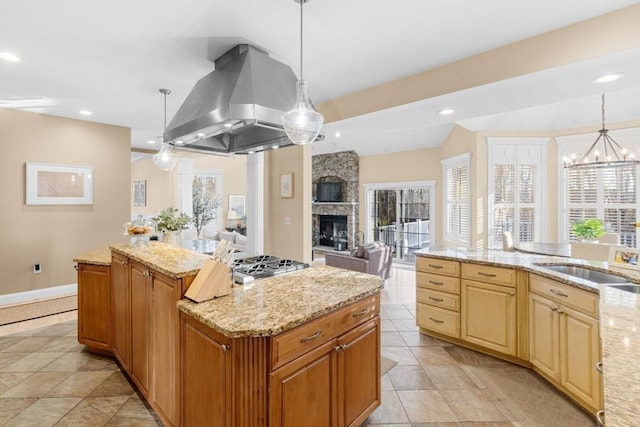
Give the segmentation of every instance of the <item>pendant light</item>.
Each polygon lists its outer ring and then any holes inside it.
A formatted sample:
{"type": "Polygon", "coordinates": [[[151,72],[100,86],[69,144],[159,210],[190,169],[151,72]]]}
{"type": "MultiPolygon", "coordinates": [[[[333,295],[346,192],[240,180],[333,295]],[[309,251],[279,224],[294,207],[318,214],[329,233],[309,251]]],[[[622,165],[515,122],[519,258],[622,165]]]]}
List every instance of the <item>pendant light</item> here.
{"type": "Polygon", "coordinates": [[[575,155],[563,159],[565,168],[570,169],[590,169],[616,167],[640,164],[640,160],[635,159],[635,153],[630,153],[612,138],[608,133],[608,129],[605,128],[605,95],[602,94],[602,102],[601,106],[602,116],[602,128],[599,132],[599,135],[579,161],[575,155]],[[602,152],[597,148],[600,141],[603,150],[602,152]]]}
{"type": "MultiPolygon", "coordinates": [[[[162,138],[162,146],[158,153],[153,156],[154,164],[160,169],[164,171],[170,171],[175,166],[177,162],[177,158],[173,155],[172,150],[172,146],[164,141],[164,138],[162,138]]],[[[159,92],[164,95],[164,130],[166,130],[166,99],[167,95],[171,94],[171,91],[167,89],[159,89],[159,92]]]]}
{"type": "Polygon", "coordinates": [[[297,83],[297,99],[295,104],[292,109],[281,116],[282,123],[289,138],[293,144],[303,144],[312,143],[317,137],[323,125],[324,116],[315,110],[309,98],[307,82],[303,78],[303,4],[311,0],[293,0],[300,4],[300,77],[297,83]]]}

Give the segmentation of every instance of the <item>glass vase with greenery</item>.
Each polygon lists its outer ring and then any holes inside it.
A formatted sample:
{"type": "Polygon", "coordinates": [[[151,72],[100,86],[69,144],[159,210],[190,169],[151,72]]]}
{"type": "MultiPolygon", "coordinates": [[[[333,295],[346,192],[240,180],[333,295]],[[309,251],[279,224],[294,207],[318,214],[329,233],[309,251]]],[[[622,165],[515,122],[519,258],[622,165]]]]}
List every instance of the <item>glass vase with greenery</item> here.
{"type": "Polygon", "coordinates": [[[193,217],[192,222],[196,230],[196,237],[200,238],[203,227],[213,220],[217,220],[217,211],[221,204],[220,199],[214,196],[215,186],[213,188],[209,188],[211,183],[207,181],[205,177],[195,176],[192,185],[192,205],[193,217]]]}
{"type": "Polygon", "coordinates": [[[165,233],[184,230],[187,229],[191,219],[186,213],[179,213],[179,209],[175,207],[168,207],[160,212],[157,216],[152,217],[151,219],[155,224],[156,230],[159,232],[165,233]]]}
{"type": "Polygon", "coordinates": [[[603,236],[606,232],[603,221],[599,219],[592,218],[590,219],[586,219],[579,221],[574,222],[572,226],[572,230],[575,235],[585,240],[594,240],[598,238],[603,236]]]}

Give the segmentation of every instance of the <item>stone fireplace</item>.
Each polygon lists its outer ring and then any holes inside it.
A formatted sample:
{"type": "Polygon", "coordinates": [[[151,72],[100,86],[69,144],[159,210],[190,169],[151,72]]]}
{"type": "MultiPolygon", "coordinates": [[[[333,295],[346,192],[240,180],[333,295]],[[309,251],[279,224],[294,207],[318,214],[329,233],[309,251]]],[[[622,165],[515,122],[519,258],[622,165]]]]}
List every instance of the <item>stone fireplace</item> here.
{"type": "Polygon", "coordinates": [[[358,215],[359,156],[353,151],[335,153],[312,156],[313,205],[312,210],[313,240],[315,245],[342,250],[352,249],[357,241],[357,236],[359,220],[358,215]],[[329,202],[316,202],[316,190],[318,182],[333,182],[340,183],[341,191],[341,200],[329,202]]]}

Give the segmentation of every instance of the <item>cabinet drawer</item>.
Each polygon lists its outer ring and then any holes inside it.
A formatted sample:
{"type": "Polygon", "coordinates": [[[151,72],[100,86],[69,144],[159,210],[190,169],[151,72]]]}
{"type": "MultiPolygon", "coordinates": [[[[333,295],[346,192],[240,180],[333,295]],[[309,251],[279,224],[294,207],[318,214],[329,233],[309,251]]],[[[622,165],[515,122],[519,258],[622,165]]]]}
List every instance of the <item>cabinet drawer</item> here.
{"type": "Polygon", "coordinates": [[[515,287],[515,280],[516,276],[515,269],[497,267],[477,264],[464,263],[462,266],[462,278],[507,286],[515,287]]]}
{"type": "Polygon", "coordinates": [[[530,291],[546,297],[556,302],[573,308],[591,316],[598,317],[599,296],[597,294],[585,291],[572,286],[561,283],[551,279],[531,274],[530,277],[530,291]]]}
{"type": "Polygon", "coordinates": [[[417,288],[416,300],[417,302],[452,310],[459,312],[460,308],[460,297],[457,295],[453,295],[448,293],[440,292],[428,289],[417,288]]]}
{"type": "Polygon", "coordinates": [[[460,279],[456,277],[443,276],[417,271],[416,274],[416,282],[418,287],[422,287],[450,293],[459,294],[460,292],[460,279]]]}
{"type": "Polygon", "coordinates": [[[379,315],[379,295],[375,295],[346,306],[312,321],[276,336],[271,339],[271,370],[279,367],[361,323],[379,315]]]}
{"type": "Polygon", "coordinates": [[[417,303],[417,323],[419,327],[437,332],[457,338],[460,338],[459,325],[459,313],[448,310],[435,307],[420,303],[417,303]]]}
{"type": "Polygon", "coordinates": [[[416,260],[416,270],[419,271],[440,274],[450,276],[459,277],[460,269],[460,263],[457,261],[446,260],[433,258],[417,257],[416,260]]]}

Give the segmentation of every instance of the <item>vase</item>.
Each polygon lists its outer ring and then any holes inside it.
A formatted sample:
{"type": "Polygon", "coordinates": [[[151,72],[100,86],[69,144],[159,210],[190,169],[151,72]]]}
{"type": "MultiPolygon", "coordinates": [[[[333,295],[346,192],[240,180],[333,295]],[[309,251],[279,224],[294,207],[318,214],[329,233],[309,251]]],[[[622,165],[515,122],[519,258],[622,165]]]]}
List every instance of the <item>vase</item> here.
{"type": "Polygon", "coordinates": [[[174,246],[181,247],[182,243],[181,240],[181,231],[171,231],[169,232],[165,232],[163,236],[163,242],[174,246]]]}

